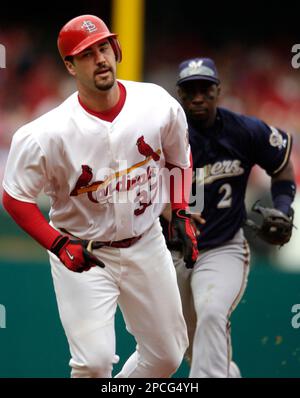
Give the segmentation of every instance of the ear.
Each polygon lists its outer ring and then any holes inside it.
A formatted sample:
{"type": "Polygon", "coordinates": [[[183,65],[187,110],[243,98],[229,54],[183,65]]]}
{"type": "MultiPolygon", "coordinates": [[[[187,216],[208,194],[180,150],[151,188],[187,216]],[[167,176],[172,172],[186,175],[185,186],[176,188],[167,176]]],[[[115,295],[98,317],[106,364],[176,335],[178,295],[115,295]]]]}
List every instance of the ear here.
{"type": "Polygon", "coordinates": [[[67,60],[64,61],[64,62],[67,69],[69,73],[73,76],[77,75],[76,74],[75,66],[71,61],[67,60]]]}
{"type": "Polygon", "coordinates": [[[217,87],[217,97],[219,97],[221,92],[221,87],[220,83],[217,87]]]}

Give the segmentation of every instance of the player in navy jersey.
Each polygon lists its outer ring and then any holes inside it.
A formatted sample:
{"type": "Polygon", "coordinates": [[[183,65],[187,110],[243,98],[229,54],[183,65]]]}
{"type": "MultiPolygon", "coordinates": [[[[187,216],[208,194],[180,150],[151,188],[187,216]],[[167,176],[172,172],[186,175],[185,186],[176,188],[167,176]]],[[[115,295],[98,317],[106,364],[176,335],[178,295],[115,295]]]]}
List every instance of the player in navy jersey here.
{"type": "Polygon", "coordinates": [[[188,121],[194,171],[204,167],[204,180],[198,182],[195,177],[193,184],[204,184],[204,207],[201,215],[204,220],[197,216],[195,218],[200,234],[198,238],[199,257],[193,269],[186,269],[181,252],[172,250],[172,254],[177,273],[185,317],[189,332],[190,346],[187,355],[190,361],[190,377],[240,377],[239,367],[231,360],[230,315],[240,301],[246,288],[249,269],[250,256],[248,244],[244,236],[242,227],[246,218],[245,195],[249,175],[252,168],[256,164],[263,168],[271,178],[271,190],[274,207],[289,215],[295,193],[294,173],[290,158],[292,140],[289,134],[256,118],[242,115],[217,107],[217,103],[220,93],[220,81],[214,61],[208,58],[196,58],[183,61],[179,67],[179,77],[177,84],[179,99],[185,111],[188,121]]]}

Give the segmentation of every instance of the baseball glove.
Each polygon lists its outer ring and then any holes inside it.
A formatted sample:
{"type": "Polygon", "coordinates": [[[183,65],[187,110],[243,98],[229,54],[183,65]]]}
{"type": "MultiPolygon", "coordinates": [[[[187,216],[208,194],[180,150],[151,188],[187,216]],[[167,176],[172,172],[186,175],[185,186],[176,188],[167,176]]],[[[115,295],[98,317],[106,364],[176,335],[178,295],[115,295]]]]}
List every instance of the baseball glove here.
{"type": "Polygon", "coordinates": [[[290,240],[292,233],[293,225],[294,211],[291,207],[290,211],[290,215],[286,215],[282,212],[274,208],[267,208],[260,205],[256,201],[251,210],[256,212],[262,216],[262,221],[260,225],[252,220],[247,219],[245,224],[254,230],[259,237],[266,242],[273,245],[279,245],[281,246],[285,244],[290,240]]]}

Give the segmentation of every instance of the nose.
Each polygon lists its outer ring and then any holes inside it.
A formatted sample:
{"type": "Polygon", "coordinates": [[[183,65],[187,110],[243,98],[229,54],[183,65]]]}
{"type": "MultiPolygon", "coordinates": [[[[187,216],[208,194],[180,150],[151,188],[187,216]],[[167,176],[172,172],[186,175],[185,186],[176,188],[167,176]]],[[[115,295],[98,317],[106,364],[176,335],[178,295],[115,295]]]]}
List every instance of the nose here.
{"type": "Polygon", "coordinates": [[[197,103],[203,103],[205,99],[205,93],[201,91],[196,91],[198,92],[195,92],[193,97],[192,102],[197,103]]]}
{"type": "Polygon", "coordinates": [[[104,61],[105,63],[105,58],[102,52],[98,49],[96,49],[94,55],[95,63],[98,65],[103,63],[104,61]]]}

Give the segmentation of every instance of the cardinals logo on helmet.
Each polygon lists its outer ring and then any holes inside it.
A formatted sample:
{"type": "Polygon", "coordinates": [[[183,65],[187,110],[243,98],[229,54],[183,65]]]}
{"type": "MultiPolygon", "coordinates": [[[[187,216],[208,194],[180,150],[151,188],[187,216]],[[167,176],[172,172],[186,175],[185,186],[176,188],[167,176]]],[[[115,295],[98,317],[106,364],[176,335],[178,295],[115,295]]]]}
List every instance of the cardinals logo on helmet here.
{"type": "Polygon", "coordinates": [[[87,30],[87,31],[91,33],[97,31],[97,28],[94,23],[89,20],[85,20],[82,25],[83,28],[87,30]]]}

